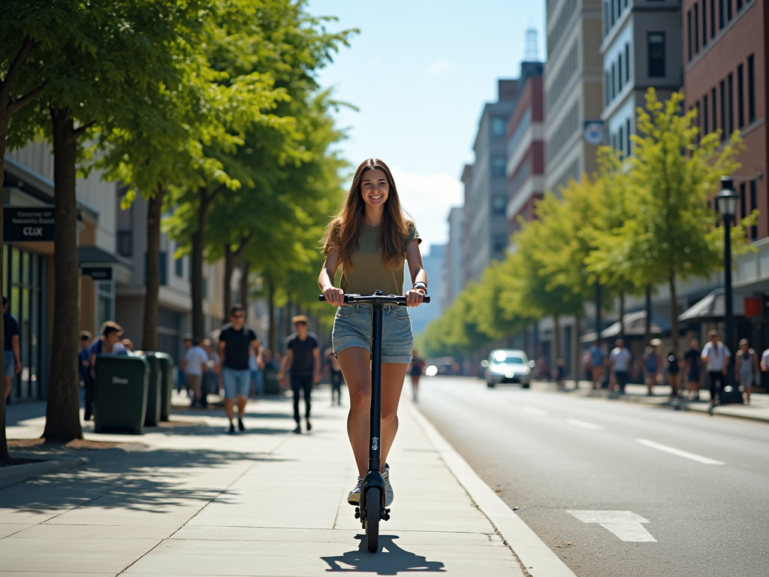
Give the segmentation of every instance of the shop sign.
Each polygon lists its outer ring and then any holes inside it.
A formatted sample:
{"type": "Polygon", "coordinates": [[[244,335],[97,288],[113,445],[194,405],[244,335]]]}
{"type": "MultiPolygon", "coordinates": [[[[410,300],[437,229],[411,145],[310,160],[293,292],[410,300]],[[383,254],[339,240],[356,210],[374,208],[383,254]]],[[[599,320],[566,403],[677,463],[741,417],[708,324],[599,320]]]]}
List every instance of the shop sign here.
{"type": "Polygon", "coordinates": [[[112,267],[82,267],[82,276],[89,276],[92,280],[97,281],[109,281],[113,279],[112,271],[112,267]]]}
{"type": "Polygon", "coordinates": [[[6,207],[3,212],[4,227],[3,236],[4,241],[50,242],[54,240],[54,208],[20,207],[6,207]]]}

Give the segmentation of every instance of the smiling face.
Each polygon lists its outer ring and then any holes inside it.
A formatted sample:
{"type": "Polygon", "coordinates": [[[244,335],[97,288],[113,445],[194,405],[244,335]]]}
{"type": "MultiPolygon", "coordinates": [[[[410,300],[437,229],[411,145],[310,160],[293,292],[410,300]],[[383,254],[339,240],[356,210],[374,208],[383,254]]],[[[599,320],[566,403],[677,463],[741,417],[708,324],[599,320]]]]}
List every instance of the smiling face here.
{"type": "Polygon", "coordinates": [[[380,169],[372,169],[365,172],[362,177],[361,184],[361,195],[364,202],[370,207],[375,208],[382,207],[388,199],[389,193],[389,184],[385,172],[380,169]]]}

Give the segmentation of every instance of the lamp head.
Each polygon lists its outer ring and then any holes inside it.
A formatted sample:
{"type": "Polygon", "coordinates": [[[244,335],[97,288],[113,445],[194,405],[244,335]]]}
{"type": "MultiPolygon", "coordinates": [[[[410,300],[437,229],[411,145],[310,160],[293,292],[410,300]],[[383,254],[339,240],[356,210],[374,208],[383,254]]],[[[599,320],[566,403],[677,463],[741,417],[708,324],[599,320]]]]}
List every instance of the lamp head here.
{"type": "Polygon", "coordinates": [[[721,180],[722,189],[716,197],[718,212],[723,217],[735,217],[737,210],[737,203],[738,195],[735,189],[734,190],[733,179],[729,176],[724,176],[721,180]]]}

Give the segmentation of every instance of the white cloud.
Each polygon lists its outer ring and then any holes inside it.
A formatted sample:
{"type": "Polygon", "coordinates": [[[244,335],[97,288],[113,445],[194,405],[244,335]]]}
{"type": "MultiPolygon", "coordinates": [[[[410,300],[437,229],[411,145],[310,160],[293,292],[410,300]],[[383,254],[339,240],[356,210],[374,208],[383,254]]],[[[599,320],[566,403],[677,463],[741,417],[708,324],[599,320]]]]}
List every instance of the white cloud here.
{"type": "Polygon", "coordinates": [[[414,219],[423,241],[423,253],[427,251],[427,247],[431,244],[442,244],[448,241],[448,225],[446,220],[451,207],[461,205],[463,201],[463,191],[461,182],[455,177],[445,173],[429,174],[408,173],[396,167],[391,170],[399,193],[402,206],[414,219]]]}
{"type": "Polygon", "coordinates": [[[438,60],[429,66],[426,70],[428,74],[435,76],[448,72],[450,68],[450,63],[445,60],[438,60]]]}

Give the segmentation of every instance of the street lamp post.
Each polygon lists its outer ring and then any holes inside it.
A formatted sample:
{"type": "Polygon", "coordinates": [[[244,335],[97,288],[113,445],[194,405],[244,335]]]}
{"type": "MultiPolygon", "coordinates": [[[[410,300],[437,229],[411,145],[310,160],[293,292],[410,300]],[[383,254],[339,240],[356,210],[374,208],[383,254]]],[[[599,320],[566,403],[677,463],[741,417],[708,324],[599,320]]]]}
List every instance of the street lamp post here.
{"type": "Polygon", "coordinates": [[[733,331],[734,327],[733,310],[732,279],[731,246],[730,230],[732,221],[736,216],[738,195],[734,187],[732,177],[723,176],[721,180],[722,189],[717,196],[717,204],[718,212],[722,216],[724,225],[724,253],[725,267],[724,282],[725,294],[725,337],[724,342],[732,354],[732,362],[726,373],[726,385],[719,394],[720,404],[735,403],[742,403],[742,395],[735,383],[734,374],[734,366],[735,352],[733,331]]]}

